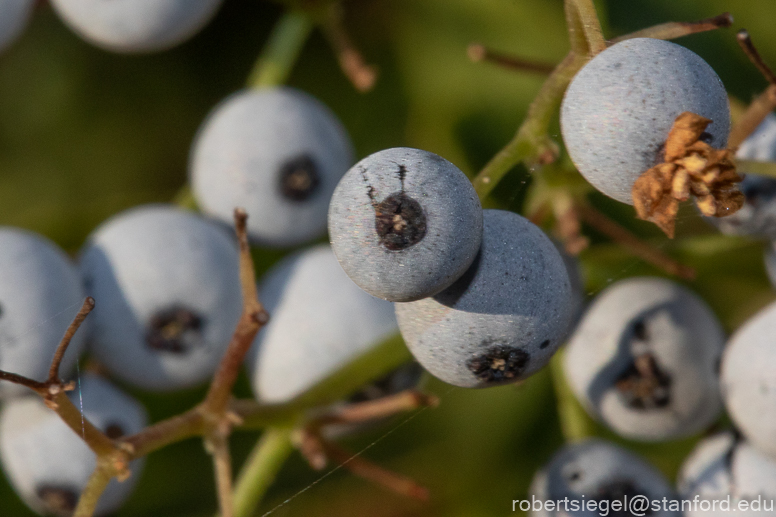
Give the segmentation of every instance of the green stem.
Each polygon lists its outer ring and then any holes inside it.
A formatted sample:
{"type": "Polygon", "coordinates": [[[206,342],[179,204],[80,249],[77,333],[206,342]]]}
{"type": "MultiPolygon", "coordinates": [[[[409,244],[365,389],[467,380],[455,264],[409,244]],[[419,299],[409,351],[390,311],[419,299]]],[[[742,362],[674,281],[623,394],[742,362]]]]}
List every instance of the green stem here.
{"type": "Polygon", "coordinates": [[[760,175],[769,177],[776,178],[776,162],[767,162],[744,160],[736,160],[737,169],[739,173],[747,174],[748,173],[760,175]]]}
{"type": "Polygon", "coordinates": [[[307,13],[296,10],[288,10],[280,19],[274,27],[248,79],[248,86],[252,88],[261,88],[270,87],[285,83],[313,27],[313,21],[307,13]]]}
{"type": "Polygon", "coordinates": [[[572,3],[577,12],[580,24],[589,48],[591,57],[606,49],[606,42],[603,36],[601,25],[597,12],[592,0],[567,0],[572,3]]]}
{"type": "Polygon", "coordinates": [[[590,419],[571,391],[566,381],[563,369],[564,350],[560,350],[551,360],[550,368],[557,401],[557,407],[563,434],[567,442],[573,442],[582,440],[595,434],[595,425],[590,419]]]}
{"type": "Polygon", "coordinates": [[[530,106],[525,120],[511,141],[491,159],[474,179],[473,184],[481,200],[486,198],[508,171],[521,162],[526,162],[530,165],[544,161],[549,161],[557,155],[557,145],[548,137],[549,127],[559,106],[564,93],[574,75],[588,59],[572,52],[559,64],[546,80],[539,93],[530,106]]]}
{"type": "Polygon", "coordinates": [[[73,514],[73,517],[92,517],[98,504],[99,499],[105,490],[112,477],[110,473],[105,469],[98,463],[98,464],[89,479],[86,486],[82,492],[79,499],[78,504],[73,514]]]}
{"type": "Polygon", "coordinates": [[[190,185],[187,183],[178,191],[172,201],[172,203],[184,209],[193,210],[195,211],[198,210],[197,203],[190,185]]]}
{"type": "Polygon", "coordinates": [[[293,450],[291,438],[292,428],[281,427],[279,428],[268,428],[257,443],[243,467],[236,482],[234,493],[234,517],[249,517],[253,515],[261,500],[284,463],[293,450]]]}
{"type": "Polygon", "coordinates": [[[565,0],[564,6],[567,29],[569,36],[571,52],[581,55],[590,55],[590,46],[585,34],[584,27],[577,6],[573,0],[565,0]]]}

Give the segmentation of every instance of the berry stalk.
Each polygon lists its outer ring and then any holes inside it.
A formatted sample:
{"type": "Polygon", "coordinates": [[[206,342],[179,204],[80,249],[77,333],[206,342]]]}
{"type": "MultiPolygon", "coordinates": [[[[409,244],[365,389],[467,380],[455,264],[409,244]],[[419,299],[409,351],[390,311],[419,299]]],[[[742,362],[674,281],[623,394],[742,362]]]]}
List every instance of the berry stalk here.
{"type": "Polygon", "coordinates": [[[262,498],[294,448],[291,439],[292,428],[286,427],[271,427],[266,430],[257,443],[243,467],[239,476],[236,481],[233,498],[234,512],[234,517],[249,517],[254,514],[262,498]]]}
{"type": "Polygon", "coordinates": [[[250,88],[264,88],[284,84],[287,80],[298,57],[313,28],[313,22],[310,16],[304,11],[291,9],[284,13],[273,29],[264,47],[249,76],[247,83],[250,88]]]}

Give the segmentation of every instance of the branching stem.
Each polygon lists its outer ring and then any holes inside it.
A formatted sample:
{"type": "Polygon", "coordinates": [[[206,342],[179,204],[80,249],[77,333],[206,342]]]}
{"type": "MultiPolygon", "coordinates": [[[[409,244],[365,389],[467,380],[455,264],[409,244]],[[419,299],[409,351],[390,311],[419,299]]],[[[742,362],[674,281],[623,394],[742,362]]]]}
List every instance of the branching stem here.
{"type": "Polygon", "coordinates": [[[530,166],[540,163],[553,161],[557,155],[557,146],[550,138],[548,134],[550,124],[560,104],[561,98],[572,78],[588,59],[572,52],[568,54],[549,76],[529,108],[527,117],[511,141],[488,162],[472,182],[481,200],[485,198],[505,175],[510,170],[519,163],[524,162],[530,166]]]}

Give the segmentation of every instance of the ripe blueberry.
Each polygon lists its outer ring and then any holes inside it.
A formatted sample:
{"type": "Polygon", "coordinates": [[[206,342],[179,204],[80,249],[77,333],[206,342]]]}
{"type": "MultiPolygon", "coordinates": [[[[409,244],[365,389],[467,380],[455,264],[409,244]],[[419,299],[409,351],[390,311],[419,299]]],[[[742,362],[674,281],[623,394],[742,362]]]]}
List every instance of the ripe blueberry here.
{"type": "Polygon", "coordinates": [[[642,513],[629,513],[626,498],[631,501],[637,498],[645,498],[649,505],[654,501],[674,500],[675,496],[664,476],[641,458],[620,447],[597,438],[565,446],[558,452],[547,465],[536,474],[528,492],[537,500],[558,502],[558,507],[551,510],[543,507],[532,511],[531,515],[535,517],[577,517],[597,515],[598,511],[590,510],[589,502],[596,501],[595,510],[604,510],[604,504],[610,513],[617,516],[646,515],[653,517],[679,517],[682,513],[671,511],[653,511],[651,505],[642,513]],[[615,501],[626,507],[616,511],[615,501]]]}
{"type": "Polygon", "coordinates": [[[174,46],[193,36],[214,16],[223,0],[52,0],[52,5],[58,14],[69,27],[89,42],[108,50],[127,53],[160,51],[174,46]]]}
{"type": "Polygon", "coordinates": [[[707,129],[709,146],[720,148],[725,147],[729,131],[730,119],[727,94],[719,78],[707,63],[692,51],[671,42],[647,38],[635,38],[615,44],[597,55],[580,70],[569,85],[562,102],[560,118],[563,138],[571,158],[581,174],[599,191],[621,202],[632,204],[631,190],[636,179],[644,172],[662,161],[665,141],[676,117],[686,110],[713,120],[707,129]]]}
{"type": "Polygon", "coordinates": [[[776,332],[776,303],[772,303],[750,319],[734,333],[730,339],[723,356],[721,372],[722,391],[725,405],[731,418],[743,434],[754,446],[776,459],[776,378],[773,373],[776,368],[776,348],[773,343],[776,332]]]}
{"type": "Polygon", "coordinates": [[[390,303],[370,296],[355,285],[342,270],[329,246],[323,245],[304,250],[285,259],[267,274],[261,285],[260,298],[271,315],[269,323],[258,335],[247,361],[254,392],[258,400],[271,403],[283,403],[295,397],[397,331],[395,317],[390,303]]]}
{"type": "Polygon", "coordinates": [[[93,233],[81,254],[80,265],[88,293],[99,301],[89,318],[91,325],[90,342],[94,355],[116,376],[139,387],[155,390],[170,390],[191,386],[205,381],[214,371],[229,342],[242,310],[242,302],[238,271],[238,253],[235,241],[222,227],[197,215],[165,205],[151,205],[133,209],[115,216],[104,223],[93,233]]]}
{"type": "MultiPolygon", "coordinates": [[[[25,396],[8,401],[0,416],[0,457],[5,474],[20,497],[35,511],[45,515],[70,516],[96,464],[95,455],[78,435],[73,432],[38,396],[25,396]]],[[[147,415],[141,404],[98,376],[87,374],[78,379],[76,390],[69,394],[74,403],[95,426],[114,439],[137,433],[146,425],[147,415]]],[[[96,515],[104,515],[117,510],[129,496],[142,471],[143,459],[131,463],[132,476],[122,483],[112,480],[98,502],[96,515]]]]}
{"type": "Polygon", "coordinates": [[[270,89],[241,91],[229,97],[213,110],[201,127],[193,145],[190,162],[190,176],[195,197],[202,210],[231,225],[234,207],[243,207],[249,215],[248,228],[250,239],[259,244],[283,247],[306,242],[321,236],[325,231],[329,201],[337,183],[353,162],[353,149],[347,132],[332,112],[318,100],[293,88],[279,87],[270,89]]]}
{"type": "Polygon", "coordinates": [[[721,408],[717,367],[726,338],[716,317],[702,300],[685,288],[665,279],[644,277],[620,281],[605,289],[592,303],[569,341],[564,366],[571,388],[591,414],[625,437],[647,441],[673,439],[700,431],[713,423],[721,408]]]}
{"type": "Polygon", "coordinates": [[[476,193],[466,176],[453,164],[430,152],[408,148],[393,148],[370,155],[353,166],[342,179],[334,192],[329,210],[329,229],[332,246],[341,266],[354,282],[371,295],[391,301],[412,301],[436,294],[459,278],[472,263],[479,249],[482,233],[482,209],[476,193]]]}
{"type": "Polygon", "coordinates": [[[517,381],[527,377],[545,365],[564,339],[571,316],[570,285],[567,270],[554,244],[540,229],[518,214],[499,210],[485,210],[482,247],[477,259],[468,271],[453,285],[433,297],[395,305],[400,330],[410,350],[421,365],[441,380],[461,387],[488,387],[517,381]]]}
{"type": "MultiPolygon", "coordinates": [[[[78,271],[64,252],[47,239],[33,233],[9,227],[0,227],[0,369],[40,381],[46,378],[54,352],[73,318],[78,312],[85,297],[78,271]]],[[[67,375],[74,366],[83,348],[86,330],[91,322],[87,321],[86,327],[75,334],[61,366],[60,375],[67,375]]],[[[0,394],[18,394],[27,389],[3,381],[0,385],[0,394]]]]}

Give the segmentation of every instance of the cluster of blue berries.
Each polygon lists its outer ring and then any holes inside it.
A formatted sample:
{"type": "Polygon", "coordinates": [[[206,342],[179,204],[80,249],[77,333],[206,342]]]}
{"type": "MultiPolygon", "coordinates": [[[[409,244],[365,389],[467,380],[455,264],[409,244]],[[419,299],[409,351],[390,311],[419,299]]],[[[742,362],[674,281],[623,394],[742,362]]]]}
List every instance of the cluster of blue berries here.
{"type": "MultiPolygon", "coordinates": [[[[138,390],[166,392],[198,386],[213,376],[241,316],[243,305],[238,243],[230,229],[235,206],[249,213],[248,238],[257,249],[302,247],[279,261],[258,284],[259,296],[272,319],[256,337],[245,364],[256,401],[279,405],[294,401],[352,361],[399,333],[417,362],[398,369],[382,385],[355,395],[372,398],[414,387],[422,381],[418,364],[441,381],[460,387],[481,388],[521,382],[547,365],[567,340],[562,366],[569,387],[588,414],[625,439],[652,442],[690,437],[714,426],[725,408],[736,428],[704,439],[684,463],[676,491],[659,472],[625,449],[594,438],[562,448],[536,475],[530,491],[541,500],[593,498],[600,501],[640,496],[656,501],[776,495],[776,350],[776,304],[765,308],[728,339],[713,310],[688,288],[666,279],[645,277],[617,281],[583,308],[583,281],[578,264],[534,223],[511,211],[483,208],[473,184],[458,167],[432,152],[404,147],[385,149],[356,162],[350,136],[332,111],[310,95],[287,86],[237,91],[214,108],[193,139],[188,177],[198,212],[161,204],[136,207],[110,218],[93,231],[74,262],[46,238],[13,228],[0,228],[0,369],[34,379],[45,378],[54,349],[86,295],[96,299],[96,309],[74,339],[62,364],[62,376],[69,377],[86,352],[107,375],[138,390]],[[328,232],[329,243],[316,242],[328,232]]],[[[638,37],[611,46],[591,59],[572,80],[559,110],[563,139],[572,161],[593,186],[613,199],[632,205],[634,182],[665,159],[667,135],[680,114],[690,112],[710,120],[700,140],[714,148],[725,148],[731,127],[727,95],[716,73],[699,56],[676,44],[638,37]]],[[[9,383],[0,383],[4,406],[0,421],[0,460],[11,483],[29,507],[42,514],[70,515],[95,465],[94,455],[43,402],[9,383]]],[[[146,52],[167,49],[193,35],[214,15],[222,0],[51,0],[55,10],[71,28],[95,45],[118,52],[146,52]]],[[[137,432],[147,424],[146,409],[104,377],[91,372],[76,376],[78,404],[87,418],[112,440],[137,432]]],[[[730,218],[709,220],[724,233],[767,239],[765,264],[776,286],[776,180],[749,174],[741,184],[745,206],[730,218]]],[[[770,115],[737,152],[739,158],[776,162],[776,116],[770,115]]],[[[32,0],[0,0],[0,48],[18,36],[31,12],[32,0]]],[[[98,516],[115,511],[129,495],[143,465],[137,459],[132,483],[111,483],[97,506],[98,516]]],[[[585,515],[538,510],[536,516],[585,515]]],[[[648,514],[675,517],[683,513],[671,509],[648,514]]]]}
{"type": "Polygon", "coordinates": [[[567,269],[555,245],[539,228],[515,213],[499,210],[483,210],[471,183],[457,167],[437,155],[416,149],[396,148],[378,152],[360,161],[347,172],[334,192],[329,211],[329,228],[332,247],[343,269],[358,286],[372,295],[394,302],[399,328],[412,354],[429,372],[447,383],[465,387],[485,387],[520,381],[544,366],[563,340],[571,315],[571,288],[567,269]]]}
{"type": "MultiPolygon", "coordinates": [[[[572,332],[562,360],[568,386],[589,415],[625,439],[656,443],[692,436],[713,428],[726,408],[735,429],[719,432],[701,440],[682,466],[675,491],[662,474],[626,450],[594,438],[563,448],[535,477],[530,492],[539,499],[608,502],[644,497],[651,502],[667,500],[670,504],[647,510],[647,515],[696,516],[754,515],[760,510],[738,511],[737,501],[762,500],[771,505],[776,497],[776,422],[773,411],[775,401],[773,337],[776,333],[776,305],[767,306],[728,338],[714,313],[696,294],[676,283],[663,278],[643,277],[620,280],[599,293],[588,306],[572,332]],[[697,502],[716,502],[713,512],[697,502]],[[718,505],[733,500],[725,510],[718,505]]],[[[662,161],[666,137],[677,115],[688,110],[711,119],[706,140],[714,147],[725,147],[730,125],[726,94],[714,72],[701,58],[679,45],[642,38],[620,42],[597,55],[575,76],[564,97],[561,114],[564,141],[579,171],[603,194],[632,205],[631,191],[639,175],[662,161]]],[[[743,209],[727,218],[707,218],[725,234],[773,240],[776,181],[763,176],[747,175],[740,186],[745,198],[743,209]]],[[[738,149],[738,158],[773,162],[776,158],[776,118],[771,114],[738,149]]],[[[533,510],[534,516],[589,515],[583,511],[560,511],[533,510]]],[[[776,271],[773,245],[766,250],[766,262],[772,277],[776,271]]],[[[620,515],[632,515],[626,507],[620,515]]]]}

